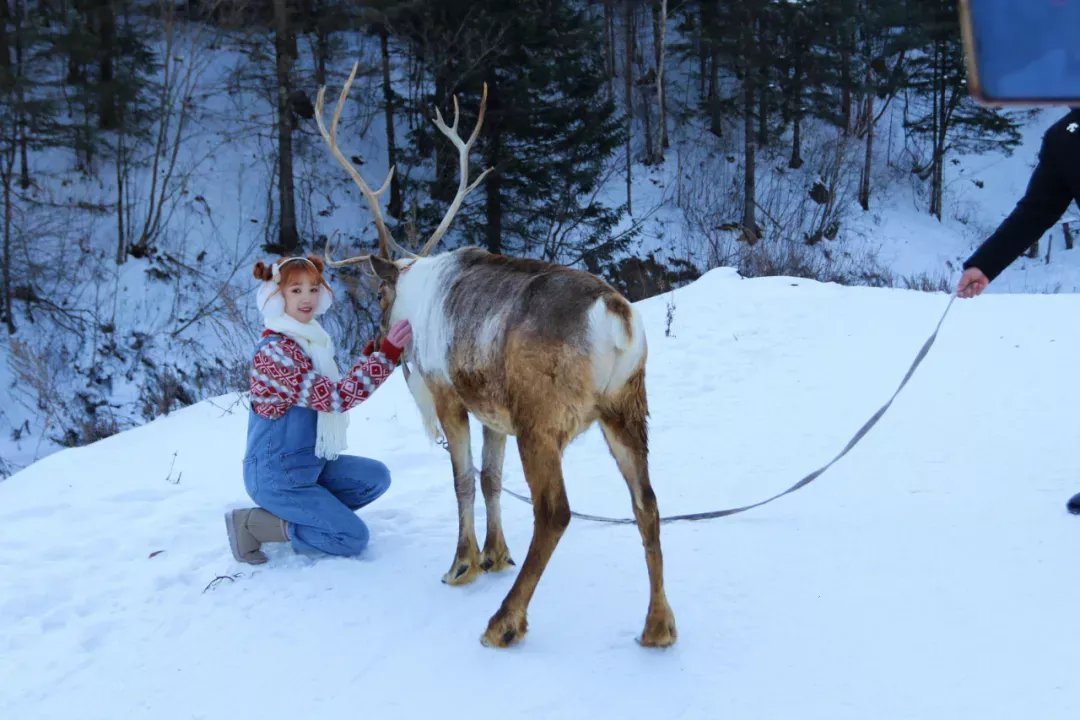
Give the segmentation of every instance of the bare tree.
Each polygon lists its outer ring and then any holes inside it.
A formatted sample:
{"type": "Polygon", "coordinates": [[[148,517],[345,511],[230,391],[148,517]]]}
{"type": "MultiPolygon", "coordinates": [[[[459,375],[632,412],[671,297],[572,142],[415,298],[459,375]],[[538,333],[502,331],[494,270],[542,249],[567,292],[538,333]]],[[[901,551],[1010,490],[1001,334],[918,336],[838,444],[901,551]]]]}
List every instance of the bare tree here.
{"type": "Polygon", "coordinates": [[[664,69],[666,29],[668,13],[667,6],[667,0],[660,0],[658,7],[654,5],[654,29],[656,76],[656,92],[659,122],[659,127],[657,135],[657,144],[653,155],[657,162],[662,162],[664,158],[664,152],[669,146],[664,85],[665,81],[664,69]]]}
{"type": "Polygon", "coordinates": [[[739,31],[743,61],[745,65],[743,76],[744,166],[744,198],[741,223],[743,239],[752,244],[759,239],[755,214],[756,157],[755,153],[754,132],[755,72],[750,59],[754,51],[755,37],[755,19],[753,10],[747,7],[746,15],[739,31]]]}
{"type": "Polygon", "coordinates": [[[147,183],[131,182],[136,163],[145,162],[145,157],[135,157],[136,148],[130,147],[122,128],[117,136],[117,179],[118,233],[117,264],[123,264],[127,255],[141,257],[151,252],[167,227],[184,185],[184,179],[201,160],[186,154],[187,165],[181,165],[181,150],[185,143],[193,112],[192,96],[196,93],[203,74],[213,59],[213,55],[198,52],[198,48],[207,44],[209,27],[190,36],[182,47],[178,46],[176,8],[167,0],[158,0],[163,36],[162,54],[163,62],[161,83],[156,87],[155,125],[152,131],[147,183]]]}
{"type": "Polygon", "coordinates": [[[13,300],[11,277],[12,272],[11,257],[12,236],[14,217],[12,191],[16,151],[15,134],[15,117],[9,117],[10,128],[0,128],[0,134],[11,133],[0,151],[0,183],[3,189],[4,208],[3,227],[3,253],[1,257],[3,277],[3,304],[0,310],[3,314],[2,318],[10,334],[15,334],[16,328],[14,323],[13,300]]]}
{"type": "Polygon", "coordinates": [[[289,0],[273,0],[277,93],[279,220],[277,251],[288,255],[299,245],[296,215],[293,167],[292,118],[290,105],[291,83],[290,77],[292,65],[297,55],[296,42],[289,0]]]}
{"type": "Polygon", "coordinates": [[[633,126],[633,76],[632,62],[634,54],[635,25],[634,20],[634,6],[631,0],[624,0],[625,47],[624,66],[625,109],[627,126],[626,141],[626,171],[627,213],[632,215],[632,147],[631,143],[633,126]]]}
{"type": "MultiPolygon", "coordinates": [[[[391,82],[389,42],[389,32],[385,22],[380,22],[379,28],[383,89],[385,109],[387,141],[388,167],[397,167],[397,155],[394,126],[394,95],[391,82]]],[[[396,218],[401,216],[403,208],[402,190],[399,176],[395,173],[391,180],[389,204],[388,210],[390,215],[396,218]]],[[[319,81],[320,86],[326,83],[319,81]]]]}

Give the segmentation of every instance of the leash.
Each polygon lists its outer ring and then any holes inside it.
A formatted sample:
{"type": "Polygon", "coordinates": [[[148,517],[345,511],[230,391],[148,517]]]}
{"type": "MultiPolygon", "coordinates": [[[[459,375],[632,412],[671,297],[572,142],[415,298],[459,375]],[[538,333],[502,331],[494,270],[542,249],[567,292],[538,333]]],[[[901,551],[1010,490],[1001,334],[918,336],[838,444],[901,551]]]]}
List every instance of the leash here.
{"type": "MultiPolygon", "coordinates": [[[[876,411],[859,429],[839,453],[825,465],[813,471],[785,490],[764,500],[744,506],[705,512],[683,514],[661,517],[660,522],[664,524],[679,521],[698,521],[730,516],[763,506],[800,489],[815,480],[851,451],[881,419],[907,384],[927,355],[935,342],[939,332],[957,296],[953,294],[932,333],[921,347],[899,385],[887,402],[876,411]]],[[[635,518],[618,518],[582,513],[571,510],[571,516],[579,519],[608,524],[636,524],[635,518]]],[[[531,498],[504,487],[501,491],[529,505],[533,504],[531,498]]],[[[437,441],[439,445],[449,452],[449,445],[441,436],[437,441]]],[[[474,466],[471,471],[475,476],[479,473],[474,466]]],[[[409,371],[404,362],[406,377],[409,371]]]]}
{"type": "MultiPolygon", "coordinates": [[[[679,521],[697,521],[730,516],[763,506],[796,491],[812,482],[850,452],[877,423],[890,407],[896,398],[907,384],[932,347],[956,297],[955,293],[950,299],[933,332],[920,349],[896,390],[884,405],[880,408],[861,426],[843,449],[828,463],[808,474],[786,490],[764,500],[744,506],[706,512],[692,513],[661,517],[660,522],[664,524],[679,521]]],[[[614,524],[636,524],[635,518],[614,518],[571,511],[572,517],[595,522],[614,524]]],[[[532,505],[531,499],[504,487],[503,491],[511,496],[532,505]]]]}

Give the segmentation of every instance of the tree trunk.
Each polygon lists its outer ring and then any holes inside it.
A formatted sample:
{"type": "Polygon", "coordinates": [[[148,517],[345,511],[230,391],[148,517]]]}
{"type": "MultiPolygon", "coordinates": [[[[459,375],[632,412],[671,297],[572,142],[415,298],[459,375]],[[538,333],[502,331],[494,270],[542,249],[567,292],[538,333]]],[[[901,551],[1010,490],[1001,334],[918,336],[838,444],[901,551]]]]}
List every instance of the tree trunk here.
{"type": "MultiPolygon", "coordinates": [[[[91,3],[96,0],[72,0],[73,11],[70,15],[70,19],[65,26],[71,31],[81,26],[93,29],[95,20],[91,3]]],[[[66,83],[72,85],[81,83],[85,80],[84,53],[78,50],[74,45],[68,44],[67,50],[67,68],[66,83]]]]}
{"type": "Polygon", "coordinates": [[[756,35],[751,57],[754,63],[758,65],[757,70],[759,76],[756,83],[758,98],[758,121],[757,142],[759,147],[764,148],[768,143],[768,132],[769,64],[768,60],[762,61],[759,57],[758,48],[765,47],[768,42],[766,21],[762,18],[756,22],[756,35]]]}
{"type": "Polygon", "coordinates": [[[489,120],[487,125],[488,141],[486,148],[486,166],[494,169],[487,177],[483,184],[485,191],[485,224],[484,229],[486,250],[495,254],[503,254],[502,232],[504,211],[501,194],[501,176],[499,171],[502,148],[502,122],[499,111],[500,100],[498,86],[492,82],[489,86],[488,104],[487,111],[489,120]]]}
{"type": "Polygon", "coordinates": [[[669,146],[669,140],[667,128],[664,69],[666,28],[668,15],[667,10],[667,0],[660,0],[658,9],[654,7],[654,26],[656,77],[656,90],[659,128],[657,135],[658,144],[654,154],[657,161],[662,162],[664,158],[664,152],[669,146]]]}
{"type": "MultiPolygon", "coordinates": [[[[29,172],[28,151],[28,125],[25,110],[25,91],[21,82],[16,92],[20,108],[17,131],[19,144],[20,162],[20,189],[28,189],[31,184],[29,172]]],[[[24,0],[15,0],[14,27],[15,67],[15,77],[20,78],[26,74],[23,66],[23,34],[22,23],[25,18],[25,11],[24,0]]],[[[5,0],[0,0],[0,5],[6,5],[5,0]]],[[[0,25],[4,22],[0,18],[0,25]]]]}
{"type": "MultiPolygon", "coordinates": [[[[657,144],[653,139],[652,114],[652,87],[643,83],[641,84],[643,116],[645,137],[645,164],[650,166],[658,163],[658,154],[655,152],[657,144]]],[[[647,69],[642,80],[644,81],[647,77],[647,69]]],[[[644,58],[640,63],[644,66],[644,58]]]]}
{"type": "Polygon", "coordinates": [[[843,134],[847,135],[851,131],[852,121],[852,110],[851,53],[846,32],[842,30],[844,34],[841,43],[841,113],[843,134]]]}
{"type": "Polygon", "coordinates": [[[615,0],[605,0],[604,5],[605,59],[608,93],[608,98],[614,101],[615,95],[614,84],[616,76],[615,41],[615,14],[613,4],[615,0]]]}
{"type": "Polygon", "coordinates": [[[8,0],[0,0],[0,93],[10,92],[14,85],[14,75],[11,57],[11,41],[8,35],[8,25],[11,21],[11,14],[8,4],[8,0]]]}
{"type": "Polygon", "coordinates": [[[96,14],[98,37],[97,42],[99,74],[98,102],[99,126],[103,129],[115,129],[119,127],[114,65],[116,46],[116,20],[112,0],[97,0],[97,10],[96,14]]]}
{"type": "Polygon", "coordinates": [[[801,156],[801,130],[802,112],[797,110],[793,117],[792,153],[789,162],[789,168],[796,169],[801,168],[804,162],[801,156]]]}
{"type": "Polygon", "coordinates": [[[115,261],[118,266],[126,263],[127,249],[125,225],[125,214],[126,210],[124,202],[125,182],[127,167],[123,131],[118,132],[117,145],[117,151],[115,160],[117,208],[117,235],[118,243],[115,261]]]}
{"type": "MultiPolygon", "coordinates": [[[[382,24],[379,29],[382,61],[383,85],[387,140],[388,168],[395,168],[397,163],[394,121],[394,97],[391,83],[389,41],[389,34],[386,25],[382,24]]],[[[400,218],[403,210],[403,202],[399,175],[396,171],[391,181],[388,211],[393,218],[400,218]]]]}
{"type": "Polygon", "coordinates": [[[288,100],[290,92],[290,71],[294,56],[295,43],[292,34],[290,11],[288,0],[274,0],[275,44],[277,87],[278,160],[280,216],[277,247],[273,249],[283,254],[291,254],[299,244],[294,195],[292,132],[292,119],[288,100]]]}
{"type": "Polygon", "coordinates": [[[804,162],[801,156],[801,124],[803,116],[802,99],[802,66],[797,55],[793,65],[792,96],[790,102],[790,112],[793,128],[791,157],[789,161],[789,168],[796,169],[801,168],[804,162]]]}
{"type": "Polygon", "coordinates": [[[759,147],[764,148],[768,145],[768,108],[767,103],[768,91],[767,72],[766,68],[762,65],[759,81],[757,84],[758,92],[758,114],[757,143],[759,147]]]}
{"type": "Polygon", "coordinates": [[[633,125],[633,107],[632,94],[633,90],[632,75],[632,61],[634,53],[634,39],[633,6],[631,0],[624,0],[625,50],[624,68],[625,82],[625,108],[627,128],[626,139],[626,175],[627,209],[628,214],[632,215],[632,148],[631,144],[633,125]]]}
{"type": "Polygon", "coordinates": [[[11,251],[13,216],[11,185],[13,177],[14,153],[14,145],[5,148],[0,160],[0,180],[3,186],[4,207],[3,248],[2,262],[3,300],[3,320],[7,327],[9,334],[14,334],[16,330],[13,308],[13,295],[11,285],[11,251]]]}
{"type": "Polygon", "coordinates": [[[709,80],[707,92],[707,101],[709,112],[710,132],[721,138],[723,134],[722,116],[719,93],[719,81],[720,53],[718,48],[714,47],[711,52],[709,74],[709,80]]]}
{"type": "Polygon", "coordinates": [[[315,84],[318,88],[326,85],[327,72],[327,64],[330,52],[329,33],[320,25],[316,32],[316,51],[315,84]]]}
{"type": "Polygon", "coordinates": [[[315,0],[314,17],[316,38],[315,47],[315,83],[316,87],[326,86],[326,71],[330,53],[330,35],[328,27],[326,0],[315,0]]]}
{"type": "Polygon", "coordinates": [[[868,90],[865,102],[866,134],[864,162],[860,178],[858,201],[864,211],[868,211],[870,206],[872,156],[875,124],[874,119],[874,95],[868,90]]]}
{"type": "Polygon", "coordinates": [[[654,153],[656,148],[653,139],[651,104],[652,96],[651,89],[645,85],[641,86],[643,104],[642,102],[645,139],[645,164],[650,166],[658,162],[657,157],[654,153]]]}
{"type": "Polygon", "coordinates": [[[754,140],[755,72],[750,62],[754,38],[754,17],[749,12],[741,32],[742,46],[740,50],[745,64],[743,76],[744,154],[744,197],[742,217],[742,238],[750,244],[754,244],[759,239],[755,217],[756,213],[756,160],[754,140]]]}
{"type": "Polygon", "coordinates": [[[943,54],[940,42],[934,47],[933,86],[931,193],[930,213],[941,222],[943,210],[943,177],[944,145],[945,130],[944,123],[946,110],[945,103],[945,78],[943,54]]]}

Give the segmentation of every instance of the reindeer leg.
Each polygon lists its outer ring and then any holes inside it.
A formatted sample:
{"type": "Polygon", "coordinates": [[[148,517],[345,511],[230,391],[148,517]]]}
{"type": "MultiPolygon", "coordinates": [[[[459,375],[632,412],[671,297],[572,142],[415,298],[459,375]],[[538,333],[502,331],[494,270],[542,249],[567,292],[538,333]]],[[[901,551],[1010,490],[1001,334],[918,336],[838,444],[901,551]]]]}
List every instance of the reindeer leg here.
{"type": "Polygon", "coordinates": [[[452,585],[465,585],[476,579],[481,572],[478,545],[475,533],[474,513],[475,489],[468,417],[465,407],[459,403],[445,400],[437,403],[438,414],[450,451],[459,519],[459,535],[454,559],[449,571],[442,578],[443,582],[452,585]]]}
{"type": "Polygon", "coordinates": [[[644,646],[663,647],[672,645],[678,637],[674,617],[666,597],[663,581],[663,561],[661,548],[659,515],[655,495],[651,487],[648,470],[648,455],[644,377],[643,372],[632,377],[612,407],[605,408],[601,417],[601,427],[610,450],[630,490],[634,512],[645,549],[650,586],[650,600],[644,630],[639,642],[644,646]]]}
{"type": "Polygon", "coordinates": [[[483,447],[481,477],[481,484],[486,506],[486,536],[481,559],[481,567],[486,572],[498,572],[515,564],[507,547],[502,528],[500,497],[502,486],[502,470],[504,462],[506,435],[485,426],[483,433],[483,447]]]}
{"type": "Polygon", "coordinates": [[[565,491],[561,466],[562,448],[548,437],[519,436],[518,444],[526,479],[530,489],[534,508],[534,532],[524,563],[511,589],[499,609],[491,619],[481,641],[485,646],[507,647],[521,640],[527,631],[527,608],[540,578],[557,544],[570,520],[570,510],[565,491]]]}

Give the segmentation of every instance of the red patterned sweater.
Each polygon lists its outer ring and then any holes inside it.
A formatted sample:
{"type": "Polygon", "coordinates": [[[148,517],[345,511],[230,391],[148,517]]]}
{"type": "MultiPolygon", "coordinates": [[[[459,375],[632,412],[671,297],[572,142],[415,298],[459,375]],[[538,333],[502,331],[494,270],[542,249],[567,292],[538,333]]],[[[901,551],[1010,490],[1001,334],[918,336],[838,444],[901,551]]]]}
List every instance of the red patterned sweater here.
{"type": "Polygon", "coordinates": [[[266,329],[262,337],[275,337],[255,354],[250,375],[250,396],[252,407],[257,414],[268,419],[280,419],[294,404],[322,412],[345,412],[367,399],[390,375],[401,354],[401,350],[384,339],[379,352],[374,352],[374,343],[369,343],[353,367],[337,383],[315,372],[313,362],[296,341],[266,329]]]}

